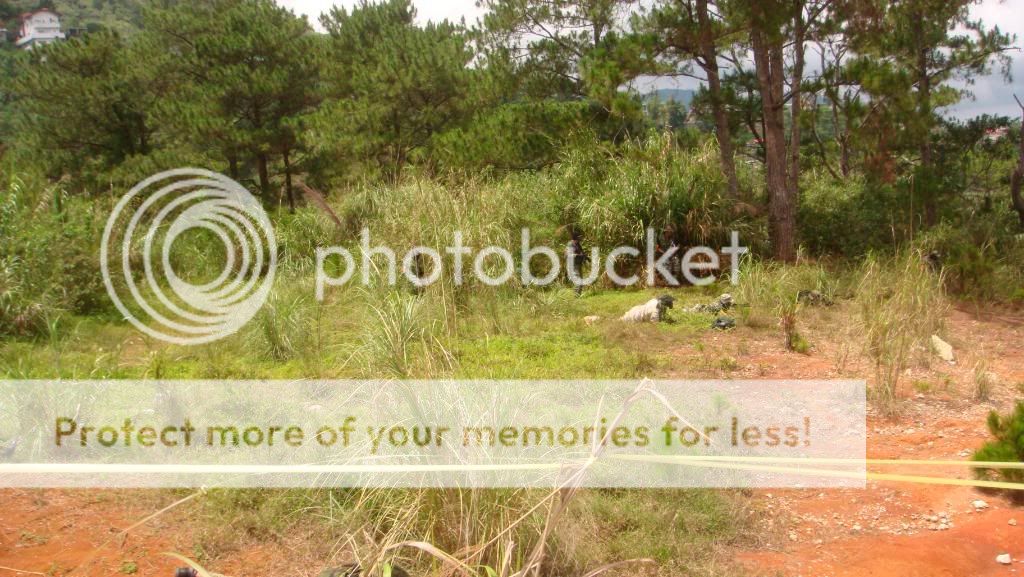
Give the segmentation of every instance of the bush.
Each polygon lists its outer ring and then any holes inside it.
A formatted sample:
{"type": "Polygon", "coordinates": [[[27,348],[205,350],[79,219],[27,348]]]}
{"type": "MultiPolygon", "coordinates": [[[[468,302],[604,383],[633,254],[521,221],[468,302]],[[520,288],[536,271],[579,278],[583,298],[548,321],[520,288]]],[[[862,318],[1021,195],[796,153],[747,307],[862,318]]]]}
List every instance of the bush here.
{"type": "Polygon", "coordinates": [[[801,244],[813,255],[827,254],[856,257],[873,250],[885,249],[904,239],[909,220],[904,213],[907,207],[900,205],[901,197],[892,186],[871,185],[862,176],[851,176],[843,181],[837,181],[823,171],[809,171],[803,176],[798,218],[801,244]]]}
{"type": "Polygon", "coordinates": [[[7,176],[0,190],[0,265],[0,335],[30,336],[41,333],[47,326],[48,320],[64,312],[79,314],[95,314],[108,310],[110,305],[103,284],[99,262],[99,248],[103,222],[103,210],[90,199],[69,196],[57,185],[46,186],[29,182],[18,176],[7,176]]]}
{"type": "MultiPolygon", "coordinates": [[[[1001,415],[995,411],[990,412],[987,421],[987,428],[995,440],[988,442],[972,456],[972,461],[985,462],[1010,462],[1015,463],[1024,462],[1024,401],[1018,401],[1013,411],[1007,415],[1001,415]]],[[[1010,469],[987,467],[974,468],[975,477],[982,480],[999,480],[1007,482],[1020,483],[1024,482],[1024,469],[1010,469]]]]}
{"type": "Polygon", "coordinates": [[[951,293],[970,299],[1012,302],[1018,298],[1018,293],[1024,285],[1024,244],[1008,232],[1014,229],[1008,224],[1004,225],[995,220],[972,219],[958,225],[944,224],[930,231],[920,239],[919,244],[925,251],[936,251],[942,256],[946,285],[951,293]]]}

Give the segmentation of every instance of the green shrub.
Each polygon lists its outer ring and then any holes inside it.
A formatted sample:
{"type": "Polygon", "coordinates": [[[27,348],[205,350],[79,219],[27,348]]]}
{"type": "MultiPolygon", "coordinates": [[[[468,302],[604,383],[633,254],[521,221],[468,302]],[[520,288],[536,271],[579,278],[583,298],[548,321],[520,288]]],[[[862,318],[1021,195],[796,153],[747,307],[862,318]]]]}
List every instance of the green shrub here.
{"type": "MultiPolygon", "coordinates": [[[[987,419],[987,427],[990,433],[995,439],[986,443],[972,456],[972,460],[982,462],[1011,462],[1015,463],[1024,462],[1024,401],[1018,401],[1010,414],[1001,415],[996,411],[991,411],[987,419]]],[[[999,480],[1016,483],[1024,483],[1024,469],[1010,469],[990,467],[979,467],[974,469],[976,478],[984,480],[999,480]]]]}
{"type": "Polygon", "coordinates": [[[61,187],[28,180],[16,175],[7,175],[0,183],[0,273],[0,335],[30,336],[39,334],[47,328],[49,321],[65,312],[77,314],[93,314],[107,312],[112,307],[104,289],[99,262],[99,248],[104,220],[104,205],[88,198],[69,196],[61,187]]]}
{"type": "Polygon", "coordinates": [[[978,300],[997,300],[1011,302],[1021,297],[1021,288],[1024,284],[1024,243],[1009,233],[1014,227],[994,219],[979,219],[966,221],[957,225],[943,224],[931,230],[917,242],[924,251],[936,251],[941,255],[947,288],[955,295],[978,300]]]}
{"type": "Polygon", "coordinates": [[[826,171],[806,171],[801,181],[801,198],[798,210],[798,228],[801,242],[812,255],[826,254],[857,257],[873,250],[887,249],[908,236],[909,219],[901,214],[907,209],[900,204],[902,198],[893,187],[870,184],[863,176],[853,175],[842,181],[836,181],[826,171]]]}

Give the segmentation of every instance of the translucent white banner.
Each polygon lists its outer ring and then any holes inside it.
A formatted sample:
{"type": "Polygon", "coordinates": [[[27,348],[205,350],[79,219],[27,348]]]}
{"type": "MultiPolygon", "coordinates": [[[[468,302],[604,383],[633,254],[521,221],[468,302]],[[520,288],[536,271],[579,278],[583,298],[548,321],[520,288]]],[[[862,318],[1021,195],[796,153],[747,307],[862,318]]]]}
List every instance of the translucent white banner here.
{"type": "Polygon", "coordinates": [[[863,487],[866,427],[864,381],[487,381],[0,381],[0,486],[17,487],[301,487],[324,486],[439,487],[863,487]]]}

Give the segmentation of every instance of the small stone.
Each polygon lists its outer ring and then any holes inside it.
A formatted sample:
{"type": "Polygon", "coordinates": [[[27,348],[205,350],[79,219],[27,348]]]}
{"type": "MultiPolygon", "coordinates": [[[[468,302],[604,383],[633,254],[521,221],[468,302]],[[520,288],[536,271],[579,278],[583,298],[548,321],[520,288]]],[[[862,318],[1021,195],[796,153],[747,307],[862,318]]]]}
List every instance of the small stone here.
{"type": "Polygon", "coordinates": [[[585,325],[590,326],[596,323],[601,320],[601,317],[596,315],[585,316],[584,319],[585,325]]]}
{"type": "Polygon", "coordinates": [[[1013,526],[1017,526],[1018,523],[1016,519],[1011,519],[1008,521],[1008,525],[1013,526]]]}
{"type": "Polygon", "coordinates": [[[986,509],[990,506],[983,500],[976,500],[972,502],[972,506],[977,510],[981,510],[986,509]]]}
{"type": "Polygon", "coordinates": [[[1010,554],[1001,554],[996,557],[996,562],[1005,565],[1011,564],[1011,558],[1010,554]]]}

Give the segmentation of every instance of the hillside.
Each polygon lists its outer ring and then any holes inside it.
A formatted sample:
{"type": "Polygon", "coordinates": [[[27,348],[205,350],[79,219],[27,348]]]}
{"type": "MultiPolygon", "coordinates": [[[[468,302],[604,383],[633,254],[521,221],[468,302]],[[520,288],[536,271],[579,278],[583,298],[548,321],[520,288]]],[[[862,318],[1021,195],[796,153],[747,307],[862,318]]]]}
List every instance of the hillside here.
{"type": "Polygon", "coordinates": [[[643,96],[647,99],[656,99],[663,102],[678,102],[688,107],[696,93],[696,91],[688,89],[662,88],[651,91],[643,96]]]}
{"type": "Polygon", "coordinates": [[[141,26],[142,0],[0,0],[0,21],[6,22],[6,27],[10,30],[17,29],[17,19],[19,14],[44,6],[53,7],[63,16],[62,22],[63,28],[85,28],[90,26],[99,25],[127,34],[135,32],[141,26]]]}

